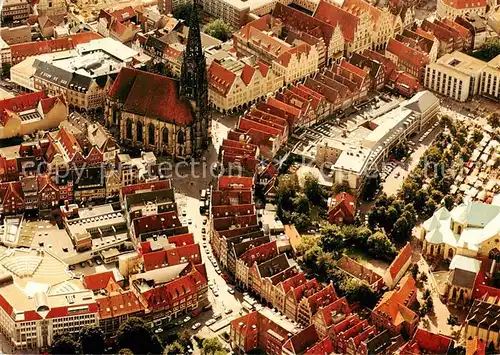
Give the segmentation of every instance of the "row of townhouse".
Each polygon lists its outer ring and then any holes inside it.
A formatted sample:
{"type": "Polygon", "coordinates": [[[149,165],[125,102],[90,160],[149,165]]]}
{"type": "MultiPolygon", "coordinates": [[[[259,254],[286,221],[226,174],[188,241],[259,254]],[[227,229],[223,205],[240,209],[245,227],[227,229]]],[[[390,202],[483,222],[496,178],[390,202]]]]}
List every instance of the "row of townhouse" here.
{"type": "Polygon", "coordinates": [[[230,341],[233,351],[240,354],[260,350],[267,354],[347,354],[351,355],[358,354],[366,355],[371,354],[406,353],[446,353],[454,348],[454,343],[451,338],[422,329],[416,329],[417,322],[411,318],[412,311],[405,306],[414,301],[416,290],[413,279],[409,276],[402,280],[400,288],[394,291],[390,291],[375,308],[370,320],[361,318],[358,314],[353,312],[350,305],[344,297],[334,301],[324,307],[320,307],[318,311],[312,318],[312,323],[299,332],[292,332],[285,323],[278,323],[272,313],[265,309],[247,314],[233,320],[230,325],[230,341]],[[388,324],[382,327],[378,325],[380,313],[384,315],[382,309],[390,309],[393,313],[394,319],[389,320],[388,324]],[[401,330],[390,329],[392,323],[403,324],[407,327],[412,327],[409,340],[405,340],[401,334],[401,330]]]}

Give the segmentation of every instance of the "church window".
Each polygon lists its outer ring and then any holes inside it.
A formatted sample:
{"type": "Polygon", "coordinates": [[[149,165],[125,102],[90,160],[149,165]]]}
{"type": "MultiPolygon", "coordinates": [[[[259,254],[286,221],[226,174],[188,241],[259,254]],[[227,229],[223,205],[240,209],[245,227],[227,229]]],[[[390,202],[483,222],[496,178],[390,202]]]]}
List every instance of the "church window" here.
{"type": "Polygon", "coordinates": [[[184,144],[185,140],[184,134],[183,131],[179,131],[177,137],[178,144],[184,144]]]}
{"type": "Polygon", "coordinates": [[[137,134],[137,141],[142,142],[143,142],[143,126],[142,122],[138,121],[136,126],[137,134]]]}
{"type": "Polygon", "coordinates": [[[132,139],[132,120],[129,118],[127,118],[126,125],[126,138],[128,139],[132,139]]]}
{"type": "Polygon", "coordinates": [[[162,144],[166,145],[167,143],[168,145],[168,128],[166,127],[164,127],[162,131],[162,144]]]}
{"type": "Polygon", "coordinates": [[[151,122],[148,127],[148,141],[150,145],[154,145],[155,143],[155,128],[153,124],[151,122]]]}

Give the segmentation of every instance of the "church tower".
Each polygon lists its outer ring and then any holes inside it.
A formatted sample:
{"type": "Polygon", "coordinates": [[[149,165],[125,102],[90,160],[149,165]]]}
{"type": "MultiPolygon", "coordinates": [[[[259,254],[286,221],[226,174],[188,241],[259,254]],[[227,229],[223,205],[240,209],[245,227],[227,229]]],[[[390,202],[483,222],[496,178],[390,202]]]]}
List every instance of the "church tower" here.
{"type": "Polygon", "coordinates": [[[194,116],[194,122],[192,128],[192,150],[195,156],[199,156],[208,145],[208,125],[210,121],[210,114],[208,102],[208,87],[206,61],[202,47],[198,12],[202,12],[197,0],[193,0],[193,9],[188,23],[189,27],[188,37],[182,63],[180,83],[180,95],[190,100],[193,108],[194,116]]]}

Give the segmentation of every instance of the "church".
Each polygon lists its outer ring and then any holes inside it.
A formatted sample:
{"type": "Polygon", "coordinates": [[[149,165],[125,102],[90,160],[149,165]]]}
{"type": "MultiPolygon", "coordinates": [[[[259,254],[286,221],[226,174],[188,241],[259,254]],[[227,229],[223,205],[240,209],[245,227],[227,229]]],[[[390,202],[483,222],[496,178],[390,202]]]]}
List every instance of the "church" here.
{"type": "Polygon", "coordinates": [[[131,68],[122,68],[109,89],[105,107],[105,118],[106,126],[113,129],[121,142],[127,145],[165,155],[171,156],[175,159],[187,159],[199,157],[208,145],[208,126],[210,122],[210,114],[208,102],[208,84],[206,75],[206,62],[202,47],[198,15],[198,11],[192,11],[190,21],[187,44],[184,53],[180,81],[159,75],[131,68]]]}

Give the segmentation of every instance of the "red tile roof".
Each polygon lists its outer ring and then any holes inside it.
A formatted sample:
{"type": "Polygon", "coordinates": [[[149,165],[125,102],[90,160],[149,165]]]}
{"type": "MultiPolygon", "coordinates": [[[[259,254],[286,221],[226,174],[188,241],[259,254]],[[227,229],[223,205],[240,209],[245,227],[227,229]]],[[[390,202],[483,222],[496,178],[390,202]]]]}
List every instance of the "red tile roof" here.
{"type": "Polygon", "coordinates": [[[300,61],[302,55],[308,55],[311,49],[311,46],[306,43],[302,43],[302,44],[292,48],[281,54],[276,58],[276,62],[281,65],[287,68],[289,64],[291,59],[293,55],[297,56],[297,60],[300,61]]]}
{"type": "Polygon", "coordinates": [[[225,175],[218,178],[218,189],[221,190],[232,189],[243,190],[248,189],[252,189],[253,185],[253,178],[251,177],[225,175]]]}
{"type": "Polygon", "coordinates": [[[348,12],[341,8],[323,0],[321,0],[318,5],[314,14],[314,18],[318,19],[330,25],[335,27],[339,25],[346,41],[351,43],[354,39],[356,30],[359,23],[359,17],[348,12]]]}
{"type": "Polygon", "coordinates": [[[343,219],[344,220],[349,223],[353,221],[356,213],[356,201],[355,197],[345,192],[341,192],[332,198],[330,205],[328,208],[329,219],[334,220],[337,214],[341,214],[343,219]],[[329,215],[333,213],[332,217],[329,215]]]}
{"type": "Polygon", "coordinates": [[[351,313],[351,309],[347,300],[344,296],[341,298],[336,300],[325,307],[324,307],[317,312],[321,314],[327,327],[331,326],[334,322],[333,315],[339,314],[343,314],[348,315],[351,313]]]}
{"type": "Polygon", "coordinates": [[[254,67],[250,66],[247,64],[245,64],[242,70],[241,77],[242,81],[247,85],[250,83],[256,70],[254,67]]]}
{"type": "Polygon", "coordinates": [[[382,11],[378,8],[362,0],[346,0],[343,4],[342,8],[347,11],[358,16],[363,13],[367,13],[370,15],[373,25],[377,25],[381,15],[382,11]]]}
{"type": "Polygon", "coordinates": [[[387,47],[387,51],[393,54],[406,63],[408,63],[417,68],[422,67],[429,63],[429,58],[423,53],[406,45],[405,44],[394,39],[390,37],[387,47]]]}
{"type": "Polygon", "coordinates": [[[40,101],[41,101],[47,97],[44,91],[30,93],[7,99],[1,100],[0,103],[0,123],[5,124],[8,116],[9,111],[14,112],[21,112],[26,110],[35,109],[40,101]]]}
{"type": "Polygon", "coordinates": [[[236,78],[236,74],[229,70],[223,67],[215,61],[213,61],[208,70],[208,79],[209,85],[221,95],[226,96],[233,85],[236,78]]]}
{"type": "Polygon", "coordinates": [[[185,102],[181,101],[178,91],[177,82],[167,77],[131,68],[122,68],[116,79],[110,89],[109,96],[114,99],[124,104],[124,110],[130,112],[141,115],[147,115],[158,119],[164,121],[176,124],[186,125],[190,124],[193,120],[191,109],[185,102]]]}
{"type": "Polygon", "coordinates": [[[329,285],[311,295],[306,299],[309,304],[311,313],[313,316],[321,307],[325,307],[331,303],[338,299],[338,298],[332,284],[329,285]]]}
{"type": "Polygon", "coordinates": [[[255,247],[248,250],[241,255],[237,258],[244,263],[249,267],[255,263],[261,263],[266,261],[278,255],[277,245],[276,241],[271,241],[271,242],[259,245],[255,247]]]}
{"type": "Polygon", "coordinates": [[[147,253],[143,255],[143,262],[145,270],[148,271],[167,266],[177,265],[182,263],[189,262],[196,264],[201,264],[201,256],[199,244],[192,244],[173,248],[171,248],[147,253]]]}
{"type": "Polygon", "coordinates": [[[87,289],[94,291],[106,288],[110,279],[116,282],[116,280],[112,271],[107,271],[101,273],[93,274],[84,276],[84,284],[87,289]]]}
{"type": "Polygon", "coordinates": [[[186,233],[188,234],[183,234],[171,236],[167,237],[169,243],[174,244],[178,247],[186,245],[194,244],[194,237],[192,233],[186,233]]]}
{"type": "Polygon", "coordinates": [[[486,7],[487,5],[487,1],[485,0],[479,0],[475,1],[469,0],[443,0],[444,3],[449,6],[456,9],[464,9],[473,8],[486,7]]]}
{"type": "Polygon", "coordinates": [[[171,180],[167,179],[163,180],[154,181],[143,183],[134,184],[122,187],[121,190],[122,197],[132,194],[147,191],[151,191],[162,190],[171,188],[171,180]]]}
{"type": "Polygon", "coordinates": [[[80,314],[93,314],[98,313],[97,303],[92,303],[83,305],[75,304],[70,307],[67,306],[51,308],[44,319],[50,319],[67,317],[70,315],[74,316],[76,312],[69,312],[69,309],[73,309],[82,307],[80,314]],[[82,308],[87,306],[88,308],[82,308]]]}
{"type": "Polygon", "coordinates": [[[409,302],[415,295],[417,291],[415,284],[415,281],[411,275],[406,275],[401,281],[398,288],[393,291],[386,292],[372,312],[382,314],[393,323],[396,327],[406,321],[411,322],[418,318],[418,315],[409,308],[409,302]]]}
{"type": "Polygon", "coordinates": [[[120,291],[104,297],[96,299],[97,305],[99,312],[99,319],[106,319],[123,316],[128,314],[129,315],[144,311],[144,307],[133,292],[130,290],[126,291],[120,291]]]}
{"type": "Polygon", "coordinates": [[[436,334],[423,329],[419,327],[413,337],[404,347],[401,352],[402,355],[417,354],[447,354],[450,348],[453,343],[452,339],[440,334],[436,334]]]}
{"type": "Polygon", "coordinates": [[[327,336],[322,340],[318,342],[304,353],[304,355],[327,355],[331,354],[335,352],[334,346],[331,339],[327,336]]]}
{"type": "Polygon", "coordinates": [[[389,267],[389,272],[393,280],[407,262],[411,259],[412,255],[412,250],[411,246],[408,242],[400,251],[394,260],[389,267]]]}
{"type": "Polygon", "coordinates": [[[316,343],[318,339],[318,335],[316,331],[315,326],[313,324],[309,325],[309,326],[290,338],[283,344],[283,348],[288,350],[291,354],[300,354],[304,353],[307,349],[316,343]]]}
{"type": "Polygon", "coordinates": [[[73,35],[70,37],[43,41],[39,41],[15,44],[10,46],[13,60],[13,63],[17,63],[28,57],[42,54],[63,51],[72,49],[76,47],[76,45],[90,42],[91,40],[103,38],[102,36],[95,32],[85,32],[73,35]]]}

